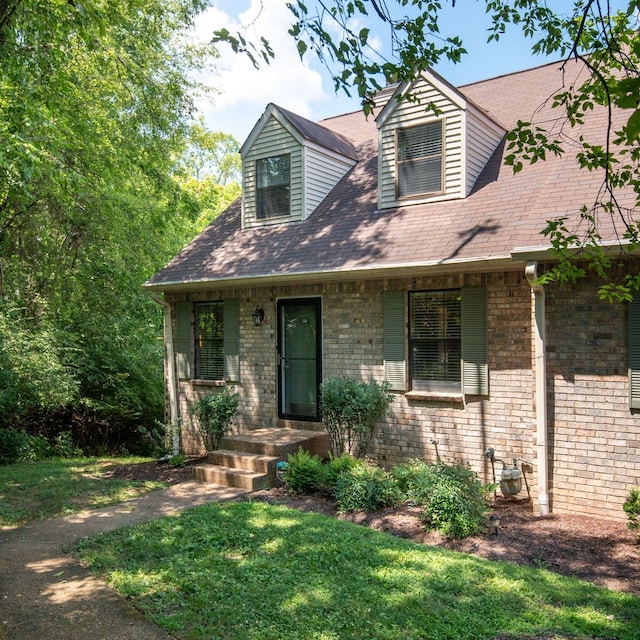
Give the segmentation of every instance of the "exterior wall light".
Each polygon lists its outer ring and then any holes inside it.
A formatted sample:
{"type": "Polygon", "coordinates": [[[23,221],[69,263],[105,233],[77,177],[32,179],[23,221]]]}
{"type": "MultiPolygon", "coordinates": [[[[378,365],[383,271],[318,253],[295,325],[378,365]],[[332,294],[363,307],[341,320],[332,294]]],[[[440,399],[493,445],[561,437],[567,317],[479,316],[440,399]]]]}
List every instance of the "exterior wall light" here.
{"type": "Polygon", "coordinates": [[[263,321],[265,316],[264,309],[256,307],[256,308],[253,314],[253,320],[254,326],[259,326],[261,325],[263,321]]]}

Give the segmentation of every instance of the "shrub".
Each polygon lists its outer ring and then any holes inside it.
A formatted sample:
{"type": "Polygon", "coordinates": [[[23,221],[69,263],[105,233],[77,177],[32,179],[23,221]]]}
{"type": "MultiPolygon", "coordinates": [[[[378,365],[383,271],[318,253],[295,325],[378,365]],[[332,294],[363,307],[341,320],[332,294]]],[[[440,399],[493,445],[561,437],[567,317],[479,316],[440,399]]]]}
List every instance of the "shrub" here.
{"type": "Polygon", "coordinates": [[[317,455],[312,455],[300,448],[297,453],[288,455],[288,465],[284,475],[284,480],[289,491],[296,494],[307,495],[314,493],[323,489],[325,485],[325,469],[323,463],[317,455]]]}
{"type": "Polygon", "coordinates": [[[374,511],[383,507],[397,505],[402,499],[402,495],[391,475],[380,468],[376,466],[359,461],[356,465],[344,471],[338,475],[333,493],[338,512],[357,511],[374,511]]]}
{"type": "Polygon", "coordinates": [[[478,533],[485,525],[484,515],[487,508],[488,487],[481,483],[476,473],[467,466],[460,463],[449,465],[442,462],[430,465],[418,460],[414,460],[393,470],[393,474],[400,488],[404,490],[409,501],[418,506],[424,508],[422,518],[427,528],[439,530],[448,537],[461,538],[478,533]]]}
{"type": "Polygon", "coordinates": [[[25,430],[9,427],[0,429],[0,464],[9,464],[24,459],[28,458],[31,450],[31,437],[25,430]]]}
{"type": "Polygon", "coordinates": [[[623,506],[623,511],[627,514],[628,520],[627,526],[632,530],[637,530],[640,536],[640,489],[635,488],[630,491],[629,495],[623,506]]]}
{"type": "Polygon", "coordinates": [[[339,456],[335,457],[330,454],[328,463],[325,466],[325,482],[328,492],[333,496],[337,480],[341,474],[351,469],[360,464],[360,461],[346,453],[344,453],[339,456]]]}
{"type": "Polygon", "coordinates": [[[198,429],[204,441],[207,451],[212,451],[219,448],[223,437],[230,431],[233,419],[237,413],[239,396],[225,388],[220,392],[207,395],[195,403],[194,412],[198,420],[198,429]]]}
{"type": "Polygon", "coordinates": [[[72,433],[69,431],[62,431],[56,436],[54,445],[53,447],[54,455],[64,458],[71,458],[81,456],[83,453],[81,449],[77,447],[73,440],[72,433]]]}
{"type": "Polygon", "coordinates": [[[320,385],[322,418],[329,435],[331,453],[336,456],[346,453],[359,458],[364,457],[378,421],[383,417],[394,398],[388,390],[390,386],[386,381],[380,384],[372,380],[367,383],[358,381],[347,377],[332,377],[324,380],[320,385]]]}

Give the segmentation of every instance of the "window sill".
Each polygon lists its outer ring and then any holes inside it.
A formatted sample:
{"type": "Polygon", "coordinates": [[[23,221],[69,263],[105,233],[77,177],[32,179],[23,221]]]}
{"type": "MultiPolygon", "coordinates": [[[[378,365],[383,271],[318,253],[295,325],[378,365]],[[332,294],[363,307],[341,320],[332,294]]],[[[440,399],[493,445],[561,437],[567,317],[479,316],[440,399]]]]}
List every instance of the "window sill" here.
{"type": "Polygon", "coordinates": [[[440,392],[420,391],[414,390],[406,393],[405,397],[410,400],[416,400],[430,402],[436,402],[456,404],[464,405],[465,399],[464,394],[460,392],[440,392]]]}
{"type": "Polygon", "coordinates": [[[226,380],[216,380],[196,379],[192,379],[191,382],[194,385],[210,387],[226,387],[226,380]]]}

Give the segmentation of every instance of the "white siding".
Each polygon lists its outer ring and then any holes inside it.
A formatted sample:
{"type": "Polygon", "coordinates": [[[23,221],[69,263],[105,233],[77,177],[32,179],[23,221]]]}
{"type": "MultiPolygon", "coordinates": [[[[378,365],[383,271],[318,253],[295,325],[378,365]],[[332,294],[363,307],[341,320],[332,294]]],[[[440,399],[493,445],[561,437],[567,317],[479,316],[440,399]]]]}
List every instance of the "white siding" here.
{"type": "Polygon", "coordinates": [[[415,202],[464,197],[464,132],[465,112],[446,96],[441,93],[431,84],[421,80],[413,86],[411,93],[420,97],[420,103],[406,100],[399,103],[385,122],[381,134],[379,182],[381,208],[387,208],[415,202]],[[438,120],[445,120],[444,155],[444,193],[425,198],[396,200],[395,132],[398,128],[422,124],[438,120]],[[440,112],[436,115],[427,105],[434,104],[440,112]]]}
{"type": "Polygon", "coordinates": [[[354,162],[333,154],[327,153],[320,149],[307,147],[306,152],[306,200],[304,218],[308,217],[317,207],[331,190],[348,171],[353,166],[354,162]]]}
{"type": "Polygon", "coordinates": [[[243,164],[243,227],[250,227],[292,221],[298,221],[303,219],[303,152],[301,144],[272,116],[267,122],[244,159],[243,164]],[[291,153],[290,169],[291,173],[291,216],[272,218],[265,220],[256,220],[256,178],[255,174],[256,160],[286,153],[291,153]]]}
{"type": "Polygon", "coordinates": [[[474,110],[470,110],[467,119],[467,173],[466,196],[470,193],[477,179],[506,132],[500,127],[474,110]]]}

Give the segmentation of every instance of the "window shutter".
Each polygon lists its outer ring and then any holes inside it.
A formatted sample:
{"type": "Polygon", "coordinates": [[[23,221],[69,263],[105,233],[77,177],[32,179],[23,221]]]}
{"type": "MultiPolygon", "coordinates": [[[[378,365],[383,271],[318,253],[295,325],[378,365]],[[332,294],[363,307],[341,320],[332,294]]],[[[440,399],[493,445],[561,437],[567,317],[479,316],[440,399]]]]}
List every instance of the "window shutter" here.
{"type": "Polygon", "coordinates": [[[486,293],[484,287],[462,288],[462,362],[463,390],[466,395],[488,395],[489,391],[488,366],[487,361],[486,293]]]}
{"type": "Polygon", "coordinates": [[[236,382],[240,380],[239,351],[239,300],[226,300],[224,303],[223,317],[224,335],[223,341],[224,353],[224,374],[225,380],[236,382]]]}
{"type": "Polygon", "coordinates": [[[391,390],[400,391],[406,390],[405,336],[405,292],[397,291],[384,292],[383,307],[383,338],[384,370],[385,378],[390,384],[391,390]]]}
{"type": "Polygon", "coordinates": [[[628,357],[630,397],[630,409],[640,409],[640,295],[628,303],[628,330],[629,336],[628,345],[628,357]]]}
{"type": "Polygon", "coordinates": [[[176,354],[176,358],[177,374],[179,379],[191,379],[191,303],[183,301],[176,304],[176,322],[177,330],[175,350],[176,354]]]}

